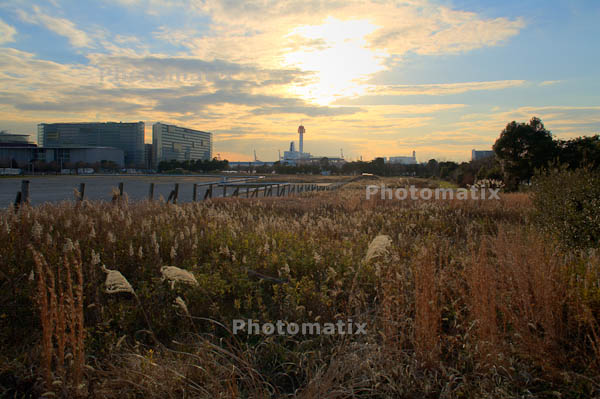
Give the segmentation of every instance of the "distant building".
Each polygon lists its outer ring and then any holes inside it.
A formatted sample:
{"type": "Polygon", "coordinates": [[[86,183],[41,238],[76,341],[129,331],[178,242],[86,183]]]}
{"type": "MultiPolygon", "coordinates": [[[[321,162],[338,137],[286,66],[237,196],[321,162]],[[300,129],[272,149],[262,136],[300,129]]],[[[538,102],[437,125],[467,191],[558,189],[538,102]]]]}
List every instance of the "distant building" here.
{"type": "Polygon", "coordinates": [[[6,146],[0,145],[0,163],[4,164],[16,162],[21,167],[27,167],[31,162],[38,161],[49,163],[54,162],[58,162],[61,166],[68,163],[76,163],[81,162],[89,164],[101,163],[102,161],[113,162],[120,167],[124,166],[124,151],[118,148],[106,147],[38,147],[34,145],[32,146],[6,146]]]}
{"type": "Polygon", "coordinates": [[[398,156],[390,157],[386,159],[385,160],[386,163],[397,164],[417,164],[416,156],[416,152],[414,151],[413,150],[412,156],[398,156]]]}
{"type": "Polygon", "coordinates": [[[266,166],[270,167],[274,165],[274,162],[270,161],[269,162],[265,162],[257,160],[258,161],[239,161],[227,162],[231,169],[252,168],[266,166]]]}
{"type": "Polygon", "coordinates": [[[35,147],[34,143],[30,142],[29,135],[21,134],[17,134],[9,133],[4,131],[0,131],[0,146],[6,147],[7,146],[24,146],[35,147]]]}
{"type": "Polygon", "coordinates": [[[494,157],[495,155],[494,151],[490,150],[477,150],[473,149],[472,152],[472,161],[480,160],[485,158],[494,157]]]}
{"type": "Polygon", "coordinates": [[[306,132],[305,126],[301,125],[298,127],[299,141],[299,148],[298,152],[295,148],[295,143],[290,141],[290,146],[289,151],[284,151],[284,155],[279,161],[284,164],[293,165],[305,164],[321,162],[325,157],[331,163],[343,163],[346,161],[341,157],[332,157],[314,156],[309,153],[303,151],[303,137],[306,132]]]}
{"type": "Polygon", "coordinates": [[[80,147],[111,147],[121,149],[124,154],[124,165],[138,167],[144,165],[144,140],[145,126],[144,122],[126,123],[118,122],[91,122],[89,123],[55,123],[49,124],[43,123],[38,125],[38,145],[45,147],[65,148],[80,147]]]}
{"type": "Polygon", "coordinates": [[[212,160],[212,133],[171,125],[156,123],[153,126],[153,141],[152,145],[153,165],[156,168],[161,161],[178,160],[176,161],[197,160],[212,160]]]}
{"type": "Polygon", "coordinates": [[[151,169],[153,166],[152,144],[144,144],[144,165],[146,169],[151,169]]]}

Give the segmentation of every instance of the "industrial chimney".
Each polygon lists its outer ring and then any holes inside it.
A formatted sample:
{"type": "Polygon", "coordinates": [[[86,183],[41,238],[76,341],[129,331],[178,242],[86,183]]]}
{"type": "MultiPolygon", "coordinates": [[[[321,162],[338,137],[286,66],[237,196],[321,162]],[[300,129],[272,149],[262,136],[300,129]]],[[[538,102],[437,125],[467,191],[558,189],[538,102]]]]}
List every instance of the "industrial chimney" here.
{"type": "Polygon", "coordinates": [[[303,136],[305,132],[305,129],[303,125],[301,125],[298,127],[299,139],[299,152],[302,153],[303,153],[303,136]]]}

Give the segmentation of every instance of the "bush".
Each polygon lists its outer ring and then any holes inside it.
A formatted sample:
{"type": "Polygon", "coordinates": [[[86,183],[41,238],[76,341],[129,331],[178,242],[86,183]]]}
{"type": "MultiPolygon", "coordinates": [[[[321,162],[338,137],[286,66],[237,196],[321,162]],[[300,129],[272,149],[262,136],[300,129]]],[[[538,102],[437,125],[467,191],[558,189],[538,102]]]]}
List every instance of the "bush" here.
{"type": "Polygon", "coordinates": [[[542,228],[554,235],[562,242],[571,247],[580,248],[598,247],[600,238],[600,171],[593,171],[588,168],[569,170],[565,167],[558,167],[538,173],[533,181],[533,201],[536,211],[536,217],[542,228]]]}

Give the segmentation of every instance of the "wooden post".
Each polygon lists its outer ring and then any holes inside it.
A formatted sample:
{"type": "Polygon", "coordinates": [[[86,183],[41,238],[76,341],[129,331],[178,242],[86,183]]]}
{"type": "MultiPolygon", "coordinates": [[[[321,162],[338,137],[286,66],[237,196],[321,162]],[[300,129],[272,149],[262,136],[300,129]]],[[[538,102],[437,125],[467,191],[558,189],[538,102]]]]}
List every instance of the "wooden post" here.
{"type": "Polygon", "coordinates": [[[247,186],[246,193],[246,198],[249,198],[249,192],[250,188],[251,187],[247,186]]]}
{"type": "Polygon", "coordinates": [[[173,204],[175,204],[177,203],[179,188],[179,184],[177,183],[176,182],[174,187],[173,194],[174,192],[173,199],[173,204]]]}
{"type": "Polygon", "coordinates": [[[29,203],[29,180],[23,180],[21,186],[21,203],[29,203]]]}
{"type": "Polygon", "coordinates": [[[208,198],[212,198],[213,185],[211,183],[206,191],[204,197],[205,201],[208,198]]]}
{"type": "Polygon", "coordinates": [[[85,196],[85,183],[80,183],[79,194],[79,201],[83,201],[85,196]]]}
{"type": "Polygon", "coordinates": [[[193,186],[193,202],[196,202],[197,200],[197,183],[194,183],[193,186]]]}
{"type": "Polygon", "coordinates": [[[223,197],[226,197],[226,184],[227,183],[223,184],[223,197]]]}
{"type": "Polygon", "coordinates": [[[150,183],[149,190],[149,196],[148,196],[150,201],[153,201],[154,193],[154,183],[150,183]]]}
{"type": "Polygon", "coordinates": [[[21,202],[21,195],[22,197],[21,191],[18,191],[16,195],[16,196],[14,204],[15,211],[16,213],[19,209],[21,202]]]}

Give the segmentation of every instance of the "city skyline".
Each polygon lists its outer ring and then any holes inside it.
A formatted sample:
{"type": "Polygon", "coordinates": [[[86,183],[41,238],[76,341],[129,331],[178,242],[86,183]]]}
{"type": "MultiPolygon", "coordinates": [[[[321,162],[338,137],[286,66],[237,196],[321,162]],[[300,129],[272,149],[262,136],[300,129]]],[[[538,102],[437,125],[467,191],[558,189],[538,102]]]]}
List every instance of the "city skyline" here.
{"type": "Polygon", "coordinates": [[[145,121],[145,142],[150,144],[155,121],[214,133],[214,154],[233,161],[253,159],[254,149],[262,160],[273,160],[296,139],[298,124],[306,126],[305,152],[338,154],[342,147],[347,159],[406,156],[417,150],[420,163],[428,159],[469,161],[472,149],[489,150],[507,122],[539,116],[556,137],[565,139],[600,132],[599,81],[596,70],[600,58],[593,38],[599,36],[600,3],[592,1],[506,1],[500,5],[490,1],[454,0],[393,2],[250,1],[106,0],[91,4],[72,1],[0,1],[0,45],[5,56],[0,61],[0,129],[34,135],[39,122],[145,121]]]}

